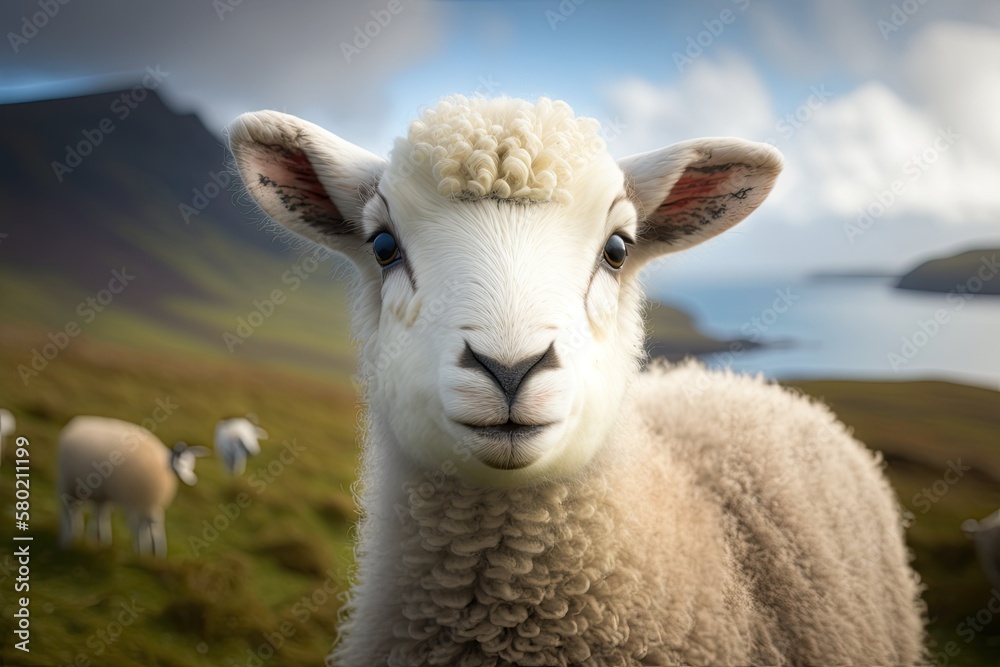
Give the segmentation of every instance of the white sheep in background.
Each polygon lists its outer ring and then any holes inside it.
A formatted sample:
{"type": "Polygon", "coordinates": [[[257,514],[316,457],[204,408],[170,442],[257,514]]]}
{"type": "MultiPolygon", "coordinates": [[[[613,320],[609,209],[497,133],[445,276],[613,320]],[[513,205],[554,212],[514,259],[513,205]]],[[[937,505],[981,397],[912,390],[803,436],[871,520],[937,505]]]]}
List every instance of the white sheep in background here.
{"type": "Polygon", "coordinates": [[[3,442],[4,438],[14,433],[16,429],[16,422],[12,414],[7,409],[0,409],[0,464],[2,464],[3,456],[3,442]]]}
{"type": "Polygon", "coordinates": [[[65,547],[82,535],[84,526],[82,507],[85,502],[93,503],[94,511],[91,521],[91,536],[104,547],[111,543],[111,504],[119,505],[127,514],[135,551],[141,554],[165,555],[167,547],[163,512],[176,495],[178,477],[190,486],[198,482],[194,470],[196,458],[209,454],[205,447],[190,447],[179,441],[172,450],[144,427],[116,419],[90,416],[78,416],[71,420],[62,431],[59,438],[57,491],[61,510],[60,544],[65,547]]]}
{"type": "Polygon", "coordinates": [[[455,98],[428,109],[397,142],[388,162],[308,122],[272,110],[243,115],[230,127],[230,144],[243,182],[262,210],[284,227],[347,256],[359,270],[351,320],[361,345],[360,372],[368,408],[362,455],[357,579],[332,662],[338,665],[579,665],[914,664],[922,658],[923,623],[916,576],[909,566],[898,507],[878,461],[820,404],[761,380],[689,366],[640,369],[644,333],[639,272],[650,260],[708,239],[738,223],[764,200],[782,167],[780,154],[768,145],[727,138],[699,139],[616,161],[608,155],[595,120],[575,118],[565,102],[455,98]]]}
{"type": "Polygon", "coordinates": [[[258,439],[267,439],[268,435],[266,431],[245,418],[240,417],[221,420],[216,426],[214,439],[216,454],[225,464],[230,474],[234,476],[240,475],[244,472],[247,457],[259,454],[260,450],[258,439]]]}
{"type": "Polygon", "coordinates": [[[990,582],[995,588],[1000,589],[1000,509],[979,521],[969,519],[962,523],[962,531],[974,542],[980,563],[990,582]]]}

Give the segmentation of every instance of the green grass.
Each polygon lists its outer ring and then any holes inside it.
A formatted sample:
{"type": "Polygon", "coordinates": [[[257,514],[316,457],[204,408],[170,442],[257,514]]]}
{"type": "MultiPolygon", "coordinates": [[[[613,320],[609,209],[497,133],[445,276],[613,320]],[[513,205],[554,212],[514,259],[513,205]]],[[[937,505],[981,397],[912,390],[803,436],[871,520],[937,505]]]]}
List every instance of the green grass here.
{"type": "Polygon", "coordinates": [[[888,463],[888,474],[904,509],[912,514],[906,537],[926,588],[924,597],[929,607],[931,651],[939,654],[951,641],[962,651],[955,657],[946,656],[948,665],[1000,665],[1000,614],[969,642],[960,624],[987,606],[992,590],[978,562],[972,542],[966,538],[959,527],[966,518],[982,518],[1000,507],[1000,392],[944,382],[884,382],[816,381],[790,383],[828,403],[868,446],[882,452],[888,463]],[[950,462],[972,468],[950,485],[946,479],[956,480],[954,473],[944,476],[950,462]]]}
{"type": "MultiPolygon", "coordinates": [[[[32,654],[13,650],[10,546],[13,476],[9,445],[0,477],[2,521],[0,533],[0,664],[35,665],[70,664],[81,654],[93,665],[243,666],[253,654],[270,655],[268,637],[281,646],[263,665],[320,665],[336,634],[338,609],[351,565],[353,504],[349,491],[356,465],[357,401],[346,375],[323,380],[255,364],[240,355],[189,356],[78,338],[25,387],[15,372],[26,351],[44,339],[46,329],[0,325],[0,403],[18,417],[18,432],[31,439],[32,495],[32,654]],[[54,493],[55,443],[59,429],[75,414],[99,414],[141,422],[168,400],[177,406],[155,429],[163,441],[210,445],[211,429],[219,416],[254,413],[272,435],[242,478],[230,479],[215,458],[200,461],[198,486],[181,488],[167,513],[168,559],[134,557],[124,520],[117,512],[114,519],[115,544],[109,551],[83,546],[65,552],[56,546],[58,523],[54,493]],[[116,633],[124,602],[142,609],[110,644],[100,634],[116,633]],[[302,449],[286,449],[286,464],[280,460],[284,442],[302,449]]],[[[886,454],[890,477],[905,507],[915,514],[908,536],[925,585],[935,651],[954,641],[962,651],[949,665],[1000,664],[1000,618],[968,644],[956,632],[957,624],[986,605],[989,589],[969,543],[957,528],[965,518],[983,516],[1000,505],[998,422],[1000,393],[939,382],[885,383],[881,382],[795,382],[806,392],[827,400],[862,440],[886,454]],[[923,512],[912,498],[942,476],[948,461],[958,459],[974,468],[923,512]]]]}
{"type": "MultiPolygon", "coordinates": [[[[349,526],[355,513],[349,490],[356,465],[357,402],[346,381],[338,384],[225,361],[183,360],[77,339],[25,388],[12,361],[38,333],[4,328],[0,337],[0,403],[18,417],[18,432],[30,438],[32,478],[32,654],[15,653],[10,641],[14,598],[6,592],[1,599],[2,664],[36,665],[71,664],[79,653],[100,665],[221,665],[226,657],[243,664],[282,623],[292,635],[269,665],[319,665],[334,636],[339,601],[331,591],[343,590],[351,561],[349,526]],[[113,526],[115,544],[108,552],[84,546],[67,552],[57,548],[58,521],[54,485],[57,431],[75,414],[99,414],[140,422],[153,416],[157,405],[176,405],[155,431],[167,444],[179,440],[210,445],[211,430],[219,416],[254,413],[271,433],[260,456],[251,460],[245,476],[231,480],[215,458],[200,461],[198,486],[181,488],[167,515],[169,557],[161,561],[133,556],[125,520],[116,512],[113,526]],[[122,602],[134,600],[143,611],[99,657],[100,631],[115,630],[122,602]],[[330,600],[314,611],[300,601],[313,595],[330,600]]],[[[11,520],[0,525],[0,566],[9,566],[11,520]]],[[[7,445],[1,488],[13,489],[11,447],[7,445]]],[[[12,515],[12,494],[5,493],[0,505],[8,520],[12,515]]],[[[13,581],[0,570],[0,586],[9,591],[13,581]]]]}

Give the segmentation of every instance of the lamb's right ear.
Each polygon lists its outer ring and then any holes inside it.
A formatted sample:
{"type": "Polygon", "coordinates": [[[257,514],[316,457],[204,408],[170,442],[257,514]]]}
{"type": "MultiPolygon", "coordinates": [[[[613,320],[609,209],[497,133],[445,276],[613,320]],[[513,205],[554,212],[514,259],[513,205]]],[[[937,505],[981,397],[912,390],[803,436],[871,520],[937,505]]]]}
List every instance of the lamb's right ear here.
{"type": "Polygon", "coordinates": [[[273,111],[262,111],[240,115],[229,128],[229,143],[240,175],[248,191],[267,215],[293,232],[345,255],[360,266],[369,265],[370,255],[360,228],[361,213],[366,199],[374,190],[385,167],[385,160],[313,124],[290,115],[273,111]]]}

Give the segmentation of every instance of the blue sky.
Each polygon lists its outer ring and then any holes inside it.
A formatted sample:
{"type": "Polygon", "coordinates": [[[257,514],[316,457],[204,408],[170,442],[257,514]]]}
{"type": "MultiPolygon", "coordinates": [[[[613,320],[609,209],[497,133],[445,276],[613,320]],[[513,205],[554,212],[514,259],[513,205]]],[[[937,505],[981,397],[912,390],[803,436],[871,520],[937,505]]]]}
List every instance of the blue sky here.
{"type": "MultiPolygon", "coordinates": [[[[449,93],[561,98],[578,112],[622,129],[608,147],[616,157],[697,136],[732,135],[775,143],[786,155],[786,171],[771,198],[745,224],[696,250],[669,258],[654,273],[654,280],[716,279],[854,268],[901,269],[923,257],[1000,241],[1000,54],[1000,3],[929,0],[776,2],[717,0],[706,2],[615,2],[608,0],[470,1],[375,0],[351,3],[176,0],[171,3],[117,0],[60,5],[57,14],[40,19],[38,1],[4,3],[0,16],[7,43],[0,46],[0,103],[102,90],[129,82],[134,73],[157,64],[170,73],[160,93],[180,111],[196,111],[216,133],[240,112],[272,107],[306,118],[383,155],[422,107],[449,93]],[[345,56],[359,30],[377,31],[371,22],[392,8],[398,10],[369,43],[345,56]],[[934,159],[915,168],[921,154],[934,159]]],[[[66,128],[68,142],[79,128],[66,128]]]]}

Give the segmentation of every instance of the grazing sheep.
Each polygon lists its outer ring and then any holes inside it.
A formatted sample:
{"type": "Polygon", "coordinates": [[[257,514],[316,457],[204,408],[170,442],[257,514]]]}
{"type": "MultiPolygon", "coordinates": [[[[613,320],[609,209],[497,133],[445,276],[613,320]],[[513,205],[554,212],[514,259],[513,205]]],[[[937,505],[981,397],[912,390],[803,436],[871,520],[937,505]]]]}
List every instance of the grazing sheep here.
{"type": "Polygon", "coordinates": [[[974,541],[981,565],[989,580],[996,589],[1000,589],[1000,509],[979,521],[970,518],[961,524],[963,532],[974,541]]]}
{"type": "Polygon", "coordinates": [[[91,521],[91,538],[105,547],[111,543],[110,511],[112,502],[127,512],[135,552],[142,554],[166,555],[164,511],[176,495],[177,477],[190,486],[198,482],[194,470],[196,458],[209,454],[205,447],[190,447],[179,441],[172,450],[144,427],[115,419],[90,416],[77,416],[62,431],[59,438],[57,491],[61,507],[61,525],[60,544],[65,547],[80,537],[83,531],[82,504],[87,501],[94,505],[94,514],[91,521]]]}
{"type": "Polygon", "coordinates": [[[5,437],[14,434],[16,427],[16,423],[12,414],[7,409],[0,409],[0,464],[2,464],[3,456],[3,441],[5,437]]]}
{"type": "Polygon", "coordinates": [[[923,617],[903,538],[900,513],[878,461],[821,404],[758,379],[706,370],[695,364],[639,370],[644,352],[639,271],[657,256],[691,247],[737,224],[763,201],[783,166],[773,147],[727,137],[689,141],[615,162],[607,153],[595,120],[576,118],[564,102],[453,97],[427,110],[397,142],[388,162],[310,123],[272,110],[242,115],[230,128],[230,145],[246,188],[266,214],[289,229],[348,257],[358,270],[351,323],[361,344],[360,373],[368,406],[360,472],[358,567],[345,624],[330,661],[344,667],[383,665],[911,665],[922,659],[923,617]]]}
{"type": "Polygon", "coordinates": [[[258,439],[267,439],[268,435],[266,431],[245,418],[240,417],[221,420],[216,426],[214,439],[216,454],[225,464],[230,474],[234,476],[241,475],[244,471],[247,457],[259,454],[260,450],[258,439]]]}

